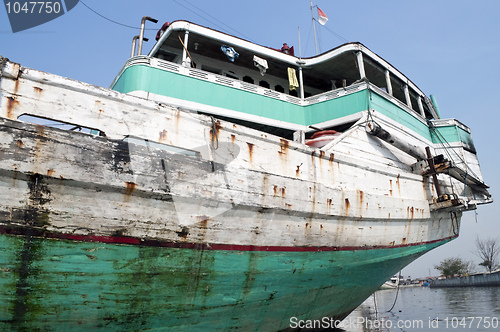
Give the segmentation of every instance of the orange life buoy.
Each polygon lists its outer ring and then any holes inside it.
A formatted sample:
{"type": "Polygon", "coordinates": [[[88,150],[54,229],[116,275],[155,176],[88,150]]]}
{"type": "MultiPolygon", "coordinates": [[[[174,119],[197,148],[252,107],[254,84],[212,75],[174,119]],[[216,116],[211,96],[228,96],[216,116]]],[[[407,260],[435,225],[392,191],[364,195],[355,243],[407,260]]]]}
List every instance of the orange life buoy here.
{"type": "Polygon", "coordinates": [[[320,131],[316,132],[312,135],[310,139],[315,139],[315,138],[327,135],[334,135],[338,133],[337,131],[333,130],[322,130],[324,131],[320,131]]]}

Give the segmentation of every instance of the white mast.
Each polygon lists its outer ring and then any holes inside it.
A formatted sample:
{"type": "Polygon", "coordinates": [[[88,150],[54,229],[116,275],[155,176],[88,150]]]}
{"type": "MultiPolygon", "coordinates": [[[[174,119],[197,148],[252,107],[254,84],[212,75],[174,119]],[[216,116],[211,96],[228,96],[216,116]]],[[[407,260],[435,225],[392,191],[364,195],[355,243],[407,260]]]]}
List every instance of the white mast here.
{"type": "Polygon", "coordinates": [[[316,34],[315,19],[314,17],[313,6],[312,0],[311,1],[311,11],[313,27],[314,35],[315,47],[316,55],[318,55],[318,50],[316,34]]]}
{"type": "Polygon", "coordinates": [[[298,27],[298,34],[299,50],[299,58],[301,61],[301,44],[300,31],[300,27],[298,27]]]}

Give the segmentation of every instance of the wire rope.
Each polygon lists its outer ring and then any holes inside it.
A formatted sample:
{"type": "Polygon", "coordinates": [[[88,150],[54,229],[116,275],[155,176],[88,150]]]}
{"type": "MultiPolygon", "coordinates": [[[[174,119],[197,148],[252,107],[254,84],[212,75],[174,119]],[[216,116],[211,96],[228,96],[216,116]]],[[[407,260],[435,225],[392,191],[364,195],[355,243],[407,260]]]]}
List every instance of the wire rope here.
{"type": "Polygon", "coordinates": [[[401,272],[400,270],[399,274],[397,282],[398,282],[397,285],[397,290],[394,302],[392,306],[387,312],[391,312],[393,309],[395,307],[398,296],[400,286],[401,272]]]}
{"type": "MultiPolygon", "coordinates": [[[[193,4],[186,0],[183,1],[195,8],[199,11],[213,19],[226,27],[227,29],[225,29],[211,21],[206,18],[204,18],[206,20],[218,27],[218,28],[222,30],[227,30],[228,29],[242,36],[246,38],[247,40],[252,41],[252,39],[239,31],[235,29],[218,19],[212,15],[193,4]]],[[[184,6],[176,0],[171,0],[173,1],[194,13],[195,14],[203,18],[202,16],[196,13],[190,9],[185,6],[184,6]]]]}
{"type": "MultiPolygon", "coordinates": [[[[199,14],[186,6],[179,1],[175,0],[171,0],[174,2],[183,7],[187,10],[212,24],[217,27],[221,30],[226,31],[229,29],[244,37],[250,41],[252,41],[252,39],[240,32],[219,20],[212,15],[198,7],[186,0],[183,1],[185,2],[205,15],[222,24],[227,28],[224,28],[219,25],[215,23],[211,20],[204,16],[199,14]]],[[[140,27],[133,26],[119,22],[108,17],[100,13],[82,1],[78,1],[83,4],[89,10],[100,17],[114,24],[122,26],[128,28],[133,29],[140,30],[140,27]]],[[[144,30],[153,30],[155,31],[159,29],[155,28],[147,28],[144,30]]]]}
{"type": "MultiPolygon", "coordinates": [[[[90,7],[82,1],[80,0],[79,2],[81,3],[88,9],[94,13],[102,18],[111,22],[118,25],[129,28],[134,29],[140,30],[140,27],[136,27],[121,23],[107,17],[101,14],[95,10],[90,7]]],[[[157,29],[144,29],[147,30],[159,30],[157,29]]]]}

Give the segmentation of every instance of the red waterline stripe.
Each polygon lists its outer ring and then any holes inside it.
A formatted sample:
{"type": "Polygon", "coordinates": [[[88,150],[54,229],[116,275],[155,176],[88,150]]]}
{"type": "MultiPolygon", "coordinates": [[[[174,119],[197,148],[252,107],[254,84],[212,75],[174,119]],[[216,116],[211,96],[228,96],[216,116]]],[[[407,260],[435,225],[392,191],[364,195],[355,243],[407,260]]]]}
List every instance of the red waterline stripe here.
{"type": "Polygon", "coordinates": [[[376,246],[346,246],[342,247],[326,246],[319,247],[279,246],[261,246],[228,244],[218,244],[196,243],[166,241],[134,238],[135,237],[116,236],[79,235],[51,232],[40,229],[21,227],[16,227],[0,226],[0,234],[19,235],[58,239],[85,242],[91,242],[115,244],[124,244],[157,247],[164,247],[190,249],[205,250],[244,251],[260,251],[283,252],[308,252],[331,251],[350,251],[380,249],[388,249],[417,246],[431,244],[446,241],[459,237],[456,235],[436,240],[398,245],[376,246]]]}

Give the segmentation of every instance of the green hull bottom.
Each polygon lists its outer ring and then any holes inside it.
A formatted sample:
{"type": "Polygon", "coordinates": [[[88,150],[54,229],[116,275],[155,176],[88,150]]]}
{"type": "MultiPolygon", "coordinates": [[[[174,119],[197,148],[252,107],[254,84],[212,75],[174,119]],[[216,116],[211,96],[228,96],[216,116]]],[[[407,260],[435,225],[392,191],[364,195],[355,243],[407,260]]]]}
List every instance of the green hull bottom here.
{"type": "Polygon", "coordinates": [[[59,331],[89,331],[93,330],[118,331],[132,330],[219,331],[229,330],[248,331],[275,331],[289,327],[291,317],[302,319],[320,319],[324,317],[343,317],[355,308],[385,281],[415,258],[447,241],[396,248],[310,252],[203,250],[80,242],[0,234],[0,330],[59,331]]]}

